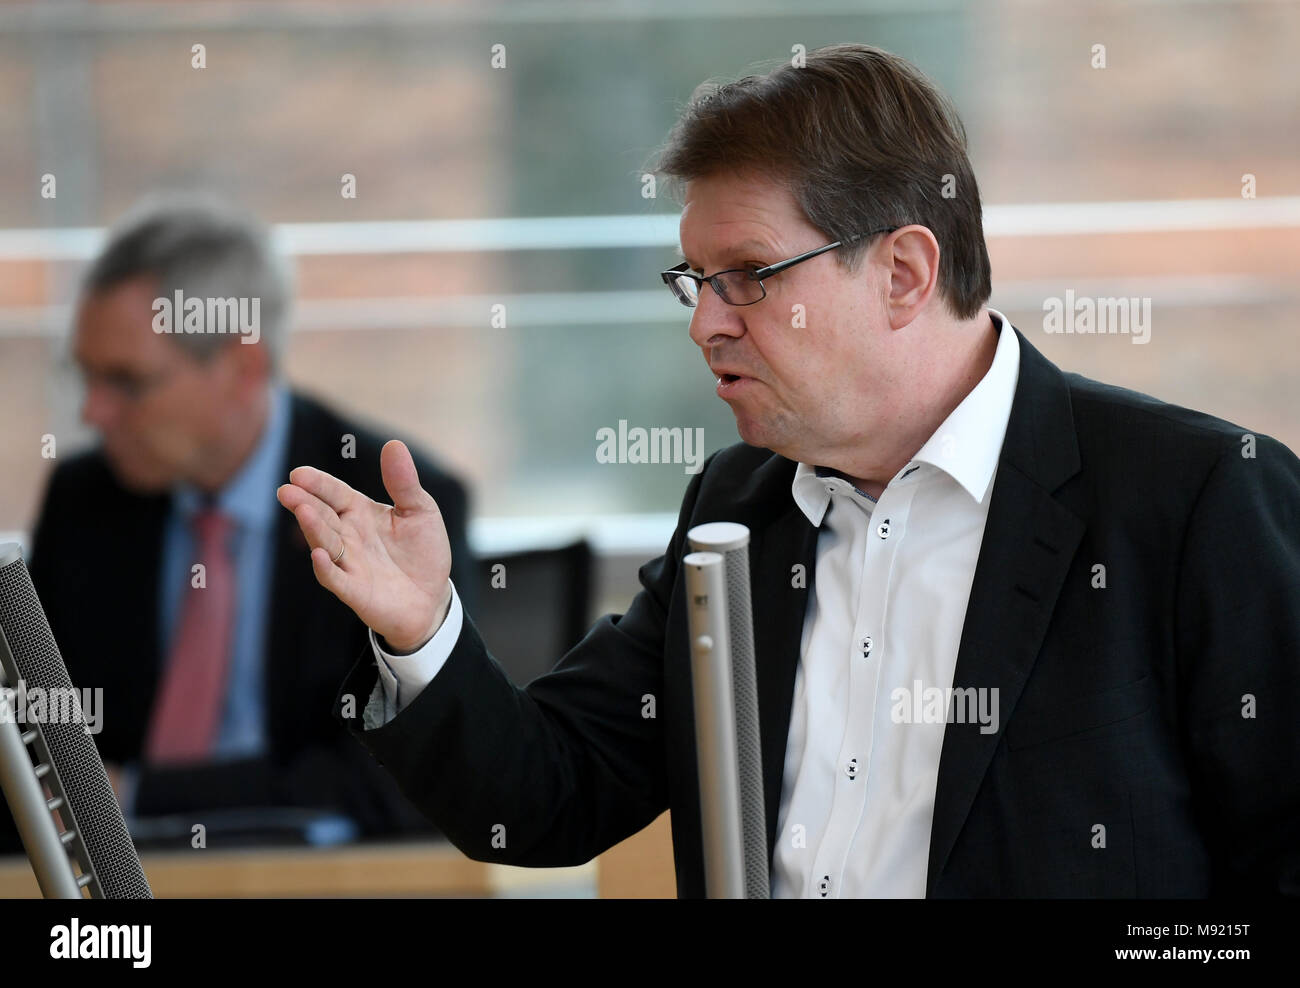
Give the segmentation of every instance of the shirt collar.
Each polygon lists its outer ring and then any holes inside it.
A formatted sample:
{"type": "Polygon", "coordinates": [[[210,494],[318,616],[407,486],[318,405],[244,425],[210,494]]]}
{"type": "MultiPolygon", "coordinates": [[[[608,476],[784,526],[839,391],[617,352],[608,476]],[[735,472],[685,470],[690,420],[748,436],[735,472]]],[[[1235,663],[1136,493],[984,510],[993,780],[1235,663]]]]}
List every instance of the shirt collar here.
{"type": "MultiPolygon", "coordinates": [[[[289,392],[283,384],[274,384],[270,389],[267,418],[262,434],[252,452],[234,475],[216,494],[214,506],[223,514],[250,528],[263,527],[270,522],[276,511],[275,491],[279,475],[282,471],[289,429],[289,392]]],[[[180,484],[173,491],[175,509],[188,519],[206,501],[203,492],[189,484],[180,484]]]]}
{"type": "Polygon", "coordinates": [[[792,491],[796,503],[814,526],[820,526],[828,509],[832,493],[844,493],[856,498],[869,513],[877,500],[859,490],[839,472],[820,466],[815,467],[806,463],[799,463],[796,468],[792,491]]]}
{"type": "MultiPolygon", "coordinates": [[[[990,308],[989,312],[999,336],[993,360],[986,374],[945,420],[894,479],[898,480],[915,470],[918,463],[924,462],[948,473],[980,504],[987,495],[998,463],[1018,379],[1019,361],[1019,344],[1011,324],[1001,312],[990,308]]],[[[827,510],[833,485],[843,485],[869,509],[873,501],[833,471],[805,463],[798,463],[791,489],[795,502],[814,526],[820,526],[827,510]]]]}
{"type": "Polygon", "coordinates": [[[990,309],[990,314],[1000,334],[992,364],[982,379],[944,421],[913,458],[913,462],[926,462],[949,473],[978,503],[982,503],[989,490],[998,463],[1018,379],[1019,361],[1019,345],[1014,330],[1004,331],[1010,324],[1000,312],[990,309]]]}

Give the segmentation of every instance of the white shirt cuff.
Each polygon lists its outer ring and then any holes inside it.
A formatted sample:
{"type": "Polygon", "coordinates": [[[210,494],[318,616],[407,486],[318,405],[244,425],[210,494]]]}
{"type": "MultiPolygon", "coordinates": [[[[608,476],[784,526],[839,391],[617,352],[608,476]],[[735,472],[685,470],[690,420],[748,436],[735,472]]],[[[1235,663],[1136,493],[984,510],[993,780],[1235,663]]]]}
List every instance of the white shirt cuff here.
{"type": "Polygon", "coordinates": [[[415,652],[403,655],[393,655],[382,648],[373,629],[369,629],[370,640],[377,662],[379,677],[385,696],[385,723],[395,717],[438,673],[454,648],[463,627],[463,608],[453,582],[450,608],[441,626],[431,639],[415,652]]]}

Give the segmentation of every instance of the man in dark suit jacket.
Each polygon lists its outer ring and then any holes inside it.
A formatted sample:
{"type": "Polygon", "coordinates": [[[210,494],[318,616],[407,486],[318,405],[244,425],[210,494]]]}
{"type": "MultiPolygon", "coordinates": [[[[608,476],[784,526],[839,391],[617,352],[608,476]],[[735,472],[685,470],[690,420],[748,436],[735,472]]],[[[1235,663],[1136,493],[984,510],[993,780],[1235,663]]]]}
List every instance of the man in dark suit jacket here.
{"type": "MultiPolygon", "coordinates": [[[[1178,897],[1234,893],[1300,893],[1300,735],[1295,726],[1300,648],[1300,463],[1282,444],[1258,435],[1255,459],[1242,458],[1242,428],[1061,371],[1021,337],[1020,374],[952,685],[999,689],[1002,725],[986,735],[977,723],[947,725],[935,801],[927,886],[929,897],[987,896],[1178,897]],[[1095,590],[1092,566],[1099,559],[1124,582],[1095,590]],[[1095,824],[1108,827],[1105,851],[1089,841],[1095,824]],[[1260,698],[1254,718],[1241,715],[1245,695],[1260,698]]],[[[348,725],[456,845],[474,859],[535,866],[583,863],[670,809],[679,896],[703,896],[704,877],[682,556],[687,529],[722,519],[748,525],[769,853],[773,849],[796,665],[808,589],[791,586],[791,563],[813,570],[817,531],[791,502],[792,460],[741,444],[716,453],[689,486],[668,552],[641,569],[642,589],[624,616],[603,618],[551,673],[519,690],[494,663],[469,619],[437,678],[390,722],[373,730],[348,725]],[[641,717],[646,695],[656,697],[657,717],[641,717]],[[495,826],[504,825],[507,843],[494,846],[495,826]]],[[[344,684],[342,694],[369,697],[376,684],[375,663],[367,654],[344,684]]]]}
{"type": "MultiPolygon", "coordinates": [[[[368,837],[423,828],[407,803],[327,715],[339,681],[366,642],[366,629],[349,610],[320,588],[300,562],[307,546],[299,528],[288,515],[276,518],[264,663],[266,753],[262,756],[180,768],[142,768],[135,788],[134,811],[142,816],[261,806],[334,809],[353,819],[368,837]]],[[[34,536],[30,572],[74,683],[104,688],[104,727],[95,739],[106,764],[139,762],[165,659],[156,633],[163,533],[170,497],[166,494],[142,496],[121,487],[100,449],[62,463],[52,477],[34,536]]],[[[380,442],[373,430],[345,419],[308,394],[291,395],[290,439],[282,475],[298,464],[316,464],[336,471],[358,489],[384,497],[378,466],[380,442]],[[356,459],[341,457],[340,436],[355,436],[356,459]]],[[[469,560],[465,537],[466,496],[460,483],[422,456],[417,469],[441,492],[440,501],[461,553],[469,560]]],[[[457,573],[457,585],[471,585],[468,564],[457,573]]]]}
{"type": "Polygon", "coordinates": [[[705,93],[683,116],[660,168],[687,181],[680,236],[687,261],[663,277],[693,312],[691,328],[746,441],[716,453],[689,485],[667,553],[641,569],[642,588],[625,614],[603,618],[552,672],[519,689],[501,672],[444,575],[449,568],[434,509],[398,444],[384,447],[383,472],[401,527],[319,470],[295,471],[278,496],[304,527],[321,583],[349,604],[380,637],[344,682],[339,701],[369,698],[362,719],[340,718],[460,849],[475,859],[543,867],[583,863],[671,808],[678,895],[706,892],[682,559],[690,527],[720,520],[748,525],[767,848],[772,861],[828,821],[817,852],[828,868],[787,869],[780,894],[1041,897],[1186,897],[1300,892],[1300,480],[1300,462],[1283,444],[1212,417],[1060,371],[986,301],[991,293],[978,198],[955,112],[906,61],[862,45],[809,53],[807,64],[705,93]],[[994,722],[947,719],[932,750],[873,761],[848,735],[874,719],[875,743],[915,744],[922,729],[890,722],[879,702],[810,752],[818,716],[843,715],[866,679],[928,666],[947,673],[941,685],[998,697],[994,722]],[[812,580],[848,537],[811,519],[794,490],[800,473],[839,486],[830,520],[872,511],[869,535],[831,574],[840,586],[812,580]],[[879,860],[861,849],[879,836],[861,823],[882,805],[914,821],[879,860]],[[964,457],[983,442],[992,484],[971,493],[953,483],[964,457]],[[932,450],[977,392],[959,448],[944,458],[932,450]],[[812,669],[832,667],[844,688],[815,687],[812,669]],[[779,819],[786,797],[803,789],[800,815],[779,819]],[[896,512],[927,496],[909,529],[896,512]],[[908,594],[891,593],[905,560],[908,594]],[[843,605],[853,572],[869,574],[843,605]],[[955,176],[956,199],[937,194],[955,176]],[[338,567],[319,564],[347,548],[338,567]]]}
{"type": "MultiPolygon", "coordinates": [[[[332,721],[328,711],[340,677],[366,642],[366,628],[300,565],[306,544],[297,525],[273,504],[275,482],[298,464],[315,464],[338,473],[358,489],[384,498],[378,467],[380,441],[373,430],[274,379],[284,330],[285,290],[259,226],[215,202],[168,199],[129,216],[89,273],[78,318],[76,355],[88,382],[83,416],[102,433],[100,447],[60,463],[50,480],[35,531],[30,571],[74,684],[103,690],[103,724],[95,740],[130,812],[138,816],[178,815],[211,823],[204,811],[282,807],[314,809],[347,817],[363,837],[431,830],[389,779],[332,721]],[[249,644],[242,673],[230,672],[224,706],[249,706],[255,722],[233,732],[239,751],[185,764],[154,763],[143,755],[169,657],[160,615],[170,525],[178,523],[174,490],[178,483],[219,495],[241,477],[243,502],[264,504],[270,524],[247,536],[240,552],[257,554],[256,588],[264,602],[261,620],[235,641],[249,644]],[[244,346],[237,337],[204,341],[210,351],[195,350],[192,338],[150,332],[150,301],[180,288],[190,295],[258,295],[263,318],[258,345],[244,346]]],[[[459,555],[457,584],[471,588],[471,562],[466,543],[467,499],[461,483],[423,455],[419,473],[436,490],[459,555]]],[[[17,850],[8,814],[3,814],[7,850],[17,850]]],[[[181,580],[188,581],[190,558],[180,559],[181,580]]],[[[246,610],[236,610],[236,623],[254,621],[246,610]]],[[[172,614],[173,641],[181,615],[172,614]]]]}

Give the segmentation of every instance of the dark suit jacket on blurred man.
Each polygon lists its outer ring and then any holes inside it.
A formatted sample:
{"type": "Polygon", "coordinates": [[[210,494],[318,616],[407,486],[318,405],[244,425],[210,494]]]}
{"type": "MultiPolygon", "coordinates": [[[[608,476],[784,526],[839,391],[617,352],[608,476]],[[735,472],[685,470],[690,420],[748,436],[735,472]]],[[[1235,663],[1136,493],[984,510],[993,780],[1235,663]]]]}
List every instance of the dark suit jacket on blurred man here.
{"type": "MultiPolygon", "coordinates": [[[[233,807],[282,806],[334,809],[355,820],[364,836],[430,829],[428,822],[405,801],[389,777],[333,721],[329,713],[339,682],[367,643],[366,628],[342,603],[319,586],[303,559],[307,547],[291,514],[276,512],[262,676],[265,754],[195,767],[140,770],[133,803],[137,815],[188,813],[233,807]]],[[[138,763],[166,656],[158,637],[160,578],[170,495],[140,496],[120,486],[99,449],[72,458],[54,471],[41,511],[28,565],[74,685],[103,688],[103,730],[95,739],[106,763],[138,763]]],[[[325,468],[376,500],[386,500],[379,470],[379,452],[385,440],[305,394],[292,393],[287,453],[275,478],[280,482],[295,465],[325,468]],[[341,436],[355,435],[355,458],[343,458],[341,436]]],[[[459,482],[417,452],[419,476],[442,508],[458,560],[466,560],[466,493],[459,482]]],[[[467,561],[454,578],[459,589],[472,586],[467,561]]],[[[274,486],[265,495],[274,503],[274,486]]]]}
{"type": "MultiPolygon", "coordinates": [[[[276,489],[297,465],[326,468],[375,500],[388,501],[378,465],[382,439],[376,432],[289,388],[283,370],[293,280],[262,222],[227,203],[205,197],[169,194],[147,200],[120,222],[83,277],[71,347],[84,384],[80,417],[99,434],[95,450],[58,462],[39,513],[30,565],[33,580],[75,685],[102,691],[102,729],[96,739],[127,817],[177,816],[177,837],[202,822],[212,847],[237,830],[282,838],[285,830],[316,842],[430,829],[372,762],[330,720],[333,686],[368,639],[364,625],[315,581],[298,526],[276,506],[276,489]],[[259,809],[315,810],[316,832],[302,831],[301,814],[217,813],[259,809]],[[169,326],[164,314],[174,298],[176,319],[169,326]]],[[[471,591],[472,564],[466,546],[467,499],[463,485],[422,454],[416,469],[439,501],[457,557],[457,585],[471,591]]],[[[0,811],[0,850],[19,849],[11,819],[0,811]]]]}

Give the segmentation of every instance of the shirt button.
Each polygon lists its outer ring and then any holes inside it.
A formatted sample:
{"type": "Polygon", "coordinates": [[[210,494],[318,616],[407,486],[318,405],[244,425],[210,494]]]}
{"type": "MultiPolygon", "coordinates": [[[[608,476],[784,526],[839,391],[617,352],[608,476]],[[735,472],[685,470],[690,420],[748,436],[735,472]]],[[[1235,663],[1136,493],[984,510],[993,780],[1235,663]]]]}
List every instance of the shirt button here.
{"type": "Polygon", "coordinates": [[[819,889],[821,897],[826,897],[830,890],[830,875],[825,875],[819,884],[819,889]]]}
{"type": "Polygon", "coordinates": [[[882,539],[887,539],[890,533],[890,521],[887,517],[878,525],[877,532],[878,536],[882,539]]]}
{"type": "Polygon", "coordinates": [[[851,781],[856,779],[856,775],[858,763],[857,758],[851,758],[846,765],[846,773],[851,781]]]}

